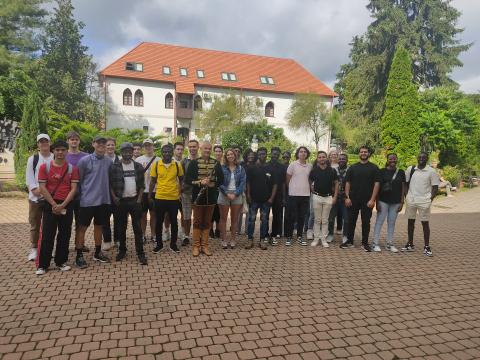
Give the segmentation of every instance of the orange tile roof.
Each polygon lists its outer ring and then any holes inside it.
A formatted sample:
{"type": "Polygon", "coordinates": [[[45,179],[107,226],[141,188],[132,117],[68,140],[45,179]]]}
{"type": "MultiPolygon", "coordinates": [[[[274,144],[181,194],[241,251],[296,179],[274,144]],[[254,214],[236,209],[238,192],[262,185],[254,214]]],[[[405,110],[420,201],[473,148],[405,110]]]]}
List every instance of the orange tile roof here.
{"type": "Polygon", "coordinates": [[[175,84],[177,92],[194,94],[194,85],[282,93],[304,93],[311,92],[326,96],[336,96],[335,92],[328,87],[295,61],[291,59],[278,58],[202,49],[184,47],[157,43],[142,42],[126,54],[102,70],[100,74],[107,77],[120,77],[169,82],[175,84]],[[143,72],[133,71],[125,69],[126,62],[135,62],[143,64],[143,72]],[[234,73],[238,81],[226,81],[221,78],[221,72],[234,73]],[[260,84],[260,76],[267,76],[273,78],[275,85],[260,84]],[[180,76],[180,68],[187,68],[189,76],[185,77],[180,76]],[[163,66],[170,66],[171,75],[163,74],[163,66]],[[197,78],[196,70],[203,70],[205,78],[197,78]]]}

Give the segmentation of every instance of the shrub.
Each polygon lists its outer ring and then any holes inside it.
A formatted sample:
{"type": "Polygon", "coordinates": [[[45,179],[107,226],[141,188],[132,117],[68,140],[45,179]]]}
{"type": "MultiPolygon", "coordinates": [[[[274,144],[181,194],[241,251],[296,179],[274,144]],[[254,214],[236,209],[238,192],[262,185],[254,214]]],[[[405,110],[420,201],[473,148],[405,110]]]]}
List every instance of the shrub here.
{"type": "Polygon", "coordinates": [[[442,175],[445,180],[450,182],[454,187],[458,186],[459,182],[461,178],[461,172],[457,167],[449,166],[445,166],[441,171],[442,175]]]}

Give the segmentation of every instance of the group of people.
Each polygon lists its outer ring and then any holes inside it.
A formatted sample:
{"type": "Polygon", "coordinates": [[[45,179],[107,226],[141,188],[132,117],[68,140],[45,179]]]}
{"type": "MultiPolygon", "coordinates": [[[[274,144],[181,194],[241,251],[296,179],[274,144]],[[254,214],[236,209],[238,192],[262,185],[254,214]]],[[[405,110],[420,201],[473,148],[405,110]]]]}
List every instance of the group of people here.
{"type": "Polygon", "coordinates": [[[262,147],[255,151],[247,148],[242,159],[240,147],[234,146],[224,150],[221,146],[195,140],[188,141],[188,155],[184,158],[184,142],[161,146],[161,157],[155,156],[155,142],[147,138],[141,144],[123,143],[119,145],[119,156],[115,153],[117,146],[115,139],[99,135],[92,140],[93,153],[89,154],[80,151],[80,134],[71,130],[67,135],[66,141],[58,140],[52,144],[48,134],[37,135],[38,153],[28,159],[26,173],[29,196],[29,215],[31,248],[27,259],[36,262],[36,274],[43,275],[50,266],[56,237],[54,262],[59,270],[66,271],[72,269],[67,263],[72,224],[75,218],[75,265],[80,268],[88,267],[83,254],[91,250],[85,246],[85,234],[93,219],[94,261],[105,263],[111,261],[105,252],[116,246],[118,250],[115,261],[122,261],[126,255],[126,234],[129,216],[132,224],[136,253],[140,264],[147,265],[144,245],[147,241],[147,226],[150,219],[150,240],[156,243],[152,251],[157,254],[164,249],[164,241],[168,241],[171,252],[179,253],[178,238],[184,247],[192,243],[192,256],[211,255],[209,243],[211,237],[220,237],[222,249],[235,248],[237,235],[241,232],[245,213],[246,249],[253,249],[256,218],[260,211],[259,247],[264,250],[275,245],[284,237],[286,247],[294,244],[329,247],[334,238],[335,219],[337,233],[343,234],[339,248],[352,248],[357,220],[361,214],[362,246],[365,251],[381,251],[380,236],[382,225],[387,220],[386,249],[395,253],[394,232],[396,219],[406,200],[406,213],[408,220],[408,240],[402,251],[414,251],[413,237],[417,212],[423,227],[425,255],[431,256],[429,223],[430,205],[438,190],[439,178],[434,169],[427,165],[428,154],[419,153],[418,164],[404,171],[397,168],[397,156],[389,153],[385,168],[381,169],[369,161],[371,151],[366,147],[360,147],[358,162],[348,167],[348,156],[343,153],[318,151],[312,164],[308,162],[310,151],[302,145],[297,149],[292,163],[290,152],[271,148],[269,162],[267,149],[262,147]],[[375,205],[377,209],[373,246],[369,246],[370,221],[375,205]],[[230,216],[230,226],[227,240],[227,221],[230,216]],[[113,237],[110,221],[113,214],[113,237]],[[214,221],[218,228],[213,232],[214,221]]]}

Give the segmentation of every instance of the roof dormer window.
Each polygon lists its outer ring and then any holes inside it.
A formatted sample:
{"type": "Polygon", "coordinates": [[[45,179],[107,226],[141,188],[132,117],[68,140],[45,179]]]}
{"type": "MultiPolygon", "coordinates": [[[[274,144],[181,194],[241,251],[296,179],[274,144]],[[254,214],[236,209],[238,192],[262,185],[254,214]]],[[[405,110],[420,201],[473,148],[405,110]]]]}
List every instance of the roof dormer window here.
{"type": "Polygon", "coordinates": [[[186,68],[180,68],[180,76],[186,77],[188,76],[188,72],[186,68]]]}
{"type": "Polygon", "coordinates": [[[222,80],[229,81],[237,81],[236,75],[237,74],[233,73],[222,72],[221,75],[222,80]]]}
{"type": "Polygon", "coordinates": [[[169,66],[163,66],[162,71],[164,75],[171,75],[171,71],[169,66]]]}
{"type": "Polygon", "coordinates": [[[275,84],[274,81],[272,77],[265,76],[261,76],[260,79],[261,84],[268,85],[273,85],[275,84]]]}
{"type": "Polygon", "coordinates": [[[130,62],[126,62],[125,69],[131,71],[137,71],[142,72],[143,70],[143,63],[130,62]]]}
{"type": "Polygon", "coordinates": [[[205,77],[204,70],[198,70],[196,71],[197,75],[197,78],[203,78],[205,77]]]}

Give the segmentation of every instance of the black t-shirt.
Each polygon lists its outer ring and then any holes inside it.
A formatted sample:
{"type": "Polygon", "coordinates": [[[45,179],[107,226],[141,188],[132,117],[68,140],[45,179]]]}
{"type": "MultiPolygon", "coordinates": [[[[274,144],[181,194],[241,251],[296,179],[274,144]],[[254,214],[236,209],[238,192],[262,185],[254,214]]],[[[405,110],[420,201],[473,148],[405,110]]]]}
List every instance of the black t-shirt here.
{"type": "Polygon", "coordinates": [[[313,191],[318,194],[325,195],[329,194],[333,195],[334,191],[334,184],[338,177],[337,173],[334,168],[328,167],[322,170],[319,166],[314,166],[309,176],[309,180],[313,183],[313,191]]]}
{"type": "Polygon", "coordinates": [[[397,204],[401,202],[402,185],[406,180],[405,173],[403,170],[399,169],[397,174],[395,178],[392,182],[392,191],[385,192],[381,190],[384,184],[390,182],[396,170],[391,170],[386,168],[380,169],[380,187],[379,200],[386,203],[391,204],[397,204]]]}
{"type": "Polygon", "coordinates": [[[264,166],[258,164],[254,166],[249,166],[247,169],[247,182],[250,188],[250,194],[252,201],[261,203],[266,201],[270,198],[274,184],[278,183],[277,182],[276,174],[268,164],[264,166]]]}
{"type": "Polygon", "coordinates": [[[278,187],[277,186],[277,191],[275,196],[276,200],[278,198],[282,198],[283,196],[283,184],[285,183],[286,179],[286,175],[287,167],[283,164],[279,162],[273,162],[271,161],[267,163],[267,168],[274,172],[278,187]]]}
{"type": "Polygon", "coordinates": [[[365,165],[359,162],[351,166],[350,166],[346,173],[345,182],[350,182],[350,191],[349,195],[352,201],[364,202],[368,202],[370,199],[374,188],[375,182],[380,182],[380,175],[379,168],[374,164],[368,161],[365,165]]]}

